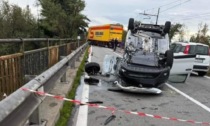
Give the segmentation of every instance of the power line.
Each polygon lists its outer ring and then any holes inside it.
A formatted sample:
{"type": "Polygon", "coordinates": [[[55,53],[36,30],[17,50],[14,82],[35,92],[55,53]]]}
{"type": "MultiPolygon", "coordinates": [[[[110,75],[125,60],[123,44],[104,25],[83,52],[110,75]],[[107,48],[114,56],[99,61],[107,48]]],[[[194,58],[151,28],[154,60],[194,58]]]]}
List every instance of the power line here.
{"type": "Polygon", "coordinates": [[[164,10],[159,13],[161,13],[174,8],[181,5],[186,3],[192,0],[188,0],[186,1],[185,1],[176,5],[173,6],[164,10]]]}
{"type": "Polygon", "coordinates": [[[197,18],[202,18],[204,16],[210,16],[210,13],[202,13],[204,14],[190,16],[183,18],[176,19],[178,18],[174,19],[175,20],[187,20],[197,18]]]}
{"type": "Polygon", "coordinates": [[[165,4],[160,6],[149,9],[148,9],[144,11],[152,10],[156,8],[158,8],[170,5],[181,1],[182,0],[178,0],[174,1],[170,3],[165,4]]]}

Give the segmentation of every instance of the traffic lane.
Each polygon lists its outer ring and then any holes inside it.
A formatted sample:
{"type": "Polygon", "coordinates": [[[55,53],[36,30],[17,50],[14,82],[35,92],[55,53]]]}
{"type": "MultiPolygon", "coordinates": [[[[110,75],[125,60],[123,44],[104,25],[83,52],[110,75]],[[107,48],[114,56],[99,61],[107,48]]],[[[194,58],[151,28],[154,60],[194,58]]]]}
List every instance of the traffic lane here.
{"type": "Polygon", "coordinates": [[[178,84],[171,83],[171,85],[183,92],[192,97],[203,104],[210,108],[210,79],[205,77],[202,77],[192,74],[185,83],[176,83],[178,84]]]}
{"type": "MultiPolygon", "coordinates": [[[[137,112],[141,112],[154,115],[158,115],[168,117],[173,117],[182,119],[191,120],[204,121],[204,122],[209,120],[209,113],[207,112],[182,96],[171,90],[165,90],[163,95],[151,95],[135,94],[123,92],[110,92],[103,88],[99,88],[98,90],[96,86],[89,87],[95,90],[91,91],[89,99],[92,100],[100,100],[104,102],[102,106],[114,107],[120,110],[124,110],[137,112]]],[[[109,124],[114,126],[119,125],[128,126],[132,126],[140,124],[147,126],[149,125],[154,126],[166,126],[170,125],[179,126],[191,126],[191,124],[187,123],[156,119],[148,117],[142,117],[135,115],[131,115],[124,113],[116,111],[115,115],[117,118],[109,124]]],[[[102,125],[109,116],[111,116],[111,111],[100,108],[93,108],[89,107],[88,116],[88,126],[95,126],[102,125]]]]}
{"type": "MultiPolygon", "coordinates": [[[[162,95],[154,95],[136,94],[124,92],[115,92],[107,91],[108,88],[112,87],[112,84],[104,83],[106,82],[102,82],[95,86],[90,86],[89,100],[100,100],[104,102],[103,105],[108,106],[115,107],[122,110],[135,111],[151,114],[177,118],[191,120],[206,121],[210,120],[209,117],[209,113],[203,109],[199,107],[189,100],[182,96],[178,93],[165,86],[163,89],[162,95]]],[[[192,124],[180,122],[176,122],[165,120],[155,119],[148,117],[142,117],[134,115],[130,115],[120,112],[116,112],[116,119],[109,124],[112,125],[121,125],[125,126],[136,125],[143,124],[141,125],[161,126],[166,125],[183,126],[183,125],[187,126],[192,124]]],[[[88,126],[94,126],[103,125],[106,119],[111,115],[110,111],[99,108],[93,108],[89,107],[88,114],[88,126]]],[[[103,62],[103,57],[107,54],[114,54],[112,50],[104,48],[98,47],[93,47],[93,52],[92,61],[98,62],[101,66],[103,62]]]]}

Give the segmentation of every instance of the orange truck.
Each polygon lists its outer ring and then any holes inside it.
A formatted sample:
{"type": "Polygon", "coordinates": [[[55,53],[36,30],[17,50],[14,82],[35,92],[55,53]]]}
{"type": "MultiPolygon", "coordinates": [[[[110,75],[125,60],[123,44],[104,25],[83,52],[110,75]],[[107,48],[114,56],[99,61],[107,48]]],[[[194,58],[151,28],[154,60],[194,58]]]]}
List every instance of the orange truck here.
{"type": "Polygon", "coordinates": [[[95,26],[89,27],[88,34],[88,41],[92,42],[90,43],[92,44],[102,46],[106,46],[110,47],[111,45],[111,43],[110,43],[112,39],[116,39],[116,37],[119,43],[123,42],[122,41],[123,31],[123,25],[117,24],[107,24],[105,25],[95,26]]]}

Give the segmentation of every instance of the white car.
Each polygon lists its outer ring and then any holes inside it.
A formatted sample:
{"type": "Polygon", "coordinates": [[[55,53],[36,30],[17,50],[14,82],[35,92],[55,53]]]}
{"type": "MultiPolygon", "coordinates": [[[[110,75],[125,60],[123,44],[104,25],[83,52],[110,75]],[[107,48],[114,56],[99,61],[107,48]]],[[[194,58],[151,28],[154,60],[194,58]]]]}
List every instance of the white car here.
{"type": "Polygon", "coordinates": [[[180,53],[180,55],[184,54],[187,55],[192,54],[196,55],[196,56],[193,67],[193,71],[197,72],[199,76],[203,76],[208,72],[210,64],[210,51],[209,46],[204,44],[192,42],[175,42],[170,45],[171,50],[175,53],[173,54],[179,55],[180,53]]]}

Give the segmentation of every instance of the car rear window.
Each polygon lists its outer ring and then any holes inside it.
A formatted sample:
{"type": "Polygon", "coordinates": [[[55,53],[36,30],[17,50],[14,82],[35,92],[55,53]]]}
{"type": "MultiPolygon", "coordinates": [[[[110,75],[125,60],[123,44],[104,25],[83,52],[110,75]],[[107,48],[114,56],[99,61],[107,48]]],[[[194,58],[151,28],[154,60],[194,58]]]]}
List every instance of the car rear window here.
{"type": "Polygon", "coordinates": [[[208,53],[209,47],[200,45],[190,45],[189,55],[190,54],[195,54],[204,55],[208,55],[208,53]]]}

